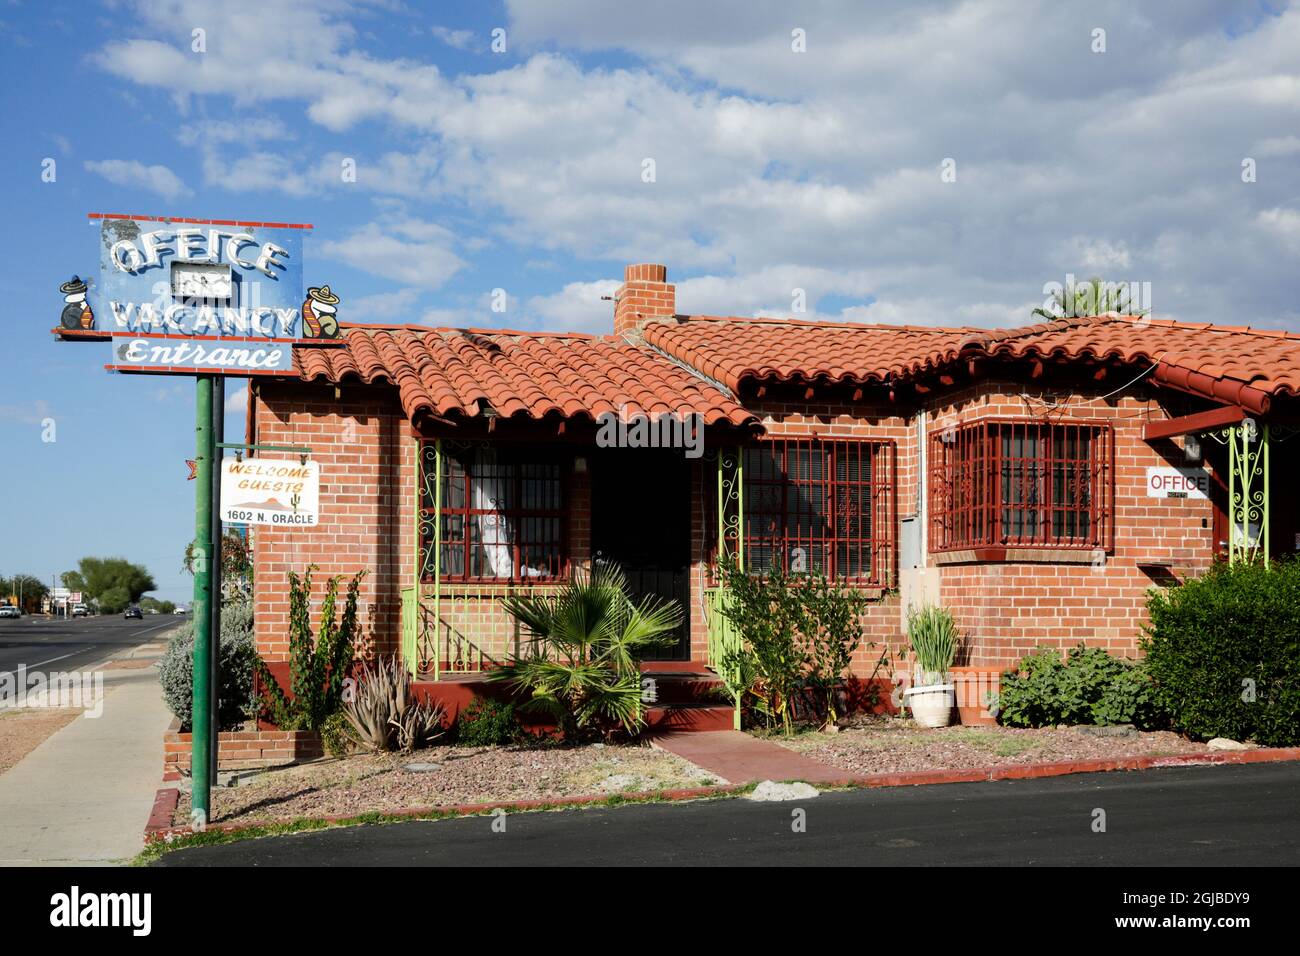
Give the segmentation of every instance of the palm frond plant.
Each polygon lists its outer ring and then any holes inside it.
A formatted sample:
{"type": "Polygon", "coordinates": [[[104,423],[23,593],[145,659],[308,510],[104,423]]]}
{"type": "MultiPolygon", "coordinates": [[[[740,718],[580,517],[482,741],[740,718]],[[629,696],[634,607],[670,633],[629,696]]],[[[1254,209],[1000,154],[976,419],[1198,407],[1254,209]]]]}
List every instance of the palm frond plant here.
{"type": "Polygon", "coordinates": [[[502,599],[502,608],[531,634],[525,647],[488,675],[491,680],[505,682],[526,698],[519,710],[543,714],[556,720],[566,740],[577,740],[596,731],[606,734],[618,728],[635,735],[644,724],[641,706],[641,680],[638,661],[647,650],[672,642],[671,632],[678,627],[683,615],[677,604],[646,597],[639,605],[630,598],[624,573],[614,565],[600,565],[593,571],[580,570],[552,594],[511,595],[502,599]]]}

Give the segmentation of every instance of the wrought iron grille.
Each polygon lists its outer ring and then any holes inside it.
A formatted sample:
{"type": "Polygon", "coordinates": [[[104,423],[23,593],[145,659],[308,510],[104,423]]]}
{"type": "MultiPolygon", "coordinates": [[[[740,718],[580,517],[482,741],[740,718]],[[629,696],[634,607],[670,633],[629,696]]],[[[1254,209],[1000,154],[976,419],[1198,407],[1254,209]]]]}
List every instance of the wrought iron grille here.
{"type": "Polygon", "coordinates": [[[891,441],[827,441],[815,438],[770,439],[744,449],[744,551],[748,570],[759,573],[777,566],[789,572],[819,570],[830,576],[867,584],[892,587],[894,563],[893,532],[895,523],[894,496],[895,448],[891,441]]]}
{"type": "MultiPolygon", "coordinates": [[[[541,449],[473,443],[462,445],[443,440],[441,458],[441,523],[440,572],[443,581],[478,582],[540,581],[562,577],[568,569],[568,468],[563,456],[541,449]]],[[[422,488],[420,510],[422,580],[432,580],[434,564],[431,553],[437,509],[432,480],[425,480],[422,488]]],[[[431,477],[440,460],[432,440],[421,444],[422,473],[431,477]]]]}
{"type": "Polygon", "coordinates": [[[994,546],[1026,546],[1110,549],[1113,539],[1114,474],[1112,429],[1106,424],[994,418],[931,432],[930,477],[930,548],[936,552],[994,546]]]}

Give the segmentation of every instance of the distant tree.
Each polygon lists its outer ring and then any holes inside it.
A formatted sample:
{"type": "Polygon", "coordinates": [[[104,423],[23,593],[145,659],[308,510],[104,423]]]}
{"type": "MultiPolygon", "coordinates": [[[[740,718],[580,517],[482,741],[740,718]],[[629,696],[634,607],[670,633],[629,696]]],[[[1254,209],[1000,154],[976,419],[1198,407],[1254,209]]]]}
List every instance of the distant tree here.
{"type": "Polygon", "coordinates": [[[103,611],[111,613],[124,608],[131,603],[138,602],[143,594],[158,587],[146,568],[120,557],[85,557],[79,561],[77,570],[65,573],[62,577],[64,586],[83,593],[83,600],[95,600],[103,611]]]}
{"type": "Polygon", "coordinates": [[[157,611],[161,614],[170,614],[174,612],[175,608],[174,602],[166,600],[159,600],[149,596],[141,598],[140,605],[145,612],[153,611],[157,611]]]}
{"type": "Polygon", "coordinates": [[[13,603],[27,609],[38,607],[49,592],[49,586],[34,575],[20,573],[8,578],[0,577],[0,603],[13,603]]]}

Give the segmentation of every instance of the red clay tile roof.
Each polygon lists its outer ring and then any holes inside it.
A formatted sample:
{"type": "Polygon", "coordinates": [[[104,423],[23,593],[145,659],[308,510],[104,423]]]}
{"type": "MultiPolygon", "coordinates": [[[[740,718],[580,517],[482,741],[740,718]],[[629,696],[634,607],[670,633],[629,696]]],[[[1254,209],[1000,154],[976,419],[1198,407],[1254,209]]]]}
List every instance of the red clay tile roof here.
{"type": "Polygon", "coordinates": [[[727,318],[708,316],[692,316],[678,322],[648,323],[643,330],[645,340],[737,391],[745,379],[807,382],[818,380],[856,384],[884,381],[922,370],[957,354],[963,340],[980,330],[973,328],[944,328],[924,326],[894,326],[807,322],[798,320],[727,318]]]}
{"type": "Polygon", "coordinates": [[[1094,358],[1113,359],[1136,365],[1157,364],[1150,377],[1157,382],[1260,413],[1266,411],[1274,395],[1300,396],[1300,334],[1127,316],[1107,316],[1054,320],[1016,328],[994,329],[856,325],[779,320],[691,316],[670,322],[648,324],[643,331],[647,341],[737,391],[744,380],[806,381],[825,380],[854,384],[910,377],[964,358],[981,356],[1094,358]]]}
{"type": "Polygon", "coordinates": [[[1279,331],[1255,330],[1244,327],[1186,323],[1129,316],[1102,316],[1051,321],[1018,329],[994,330],[973,337],[968,344],[994,355],[1081,358],[1113,358],[1132,365],[1157,365],[1151,376],[1157,382],[1260,413],[1267,411],[1273,396],[1300,394],[1300,334],[1279,331]]]}
{"type": "Polygon", "coordinates": [[[446,418],[480,416],[485,402],[502,417],[586,417],[593,420],[607,412],[618,414],[624,406],[628,415],[700,414],[707,425],[724,421],[740,427],[758,419],[714,385],[651,350],[615,340],[575,334],[526,333],[503,330],[464,330],[406,326],[397,328],[345,327],[346,346],[293,349],[295,369],[304,380],[386,382],[397,386],[404,411],[411,420],[423,412],[446,418]]]}

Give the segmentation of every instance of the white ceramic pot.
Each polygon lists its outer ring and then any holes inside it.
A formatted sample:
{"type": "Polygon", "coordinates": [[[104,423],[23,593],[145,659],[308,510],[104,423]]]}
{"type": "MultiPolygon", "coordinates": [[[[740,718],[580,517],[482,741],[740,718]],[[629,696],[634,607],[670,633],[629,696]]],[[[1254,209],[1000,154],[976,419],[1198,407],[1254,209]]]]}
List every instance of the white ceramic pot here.
{"type": "Polygon", "coordinates": [[[904,692],[904,698],[918,724],[925,727],[934,728],[945,727],[950,723],[952,710],[955,705],[955,684],[948,683],[913,687],[904,692]]]}

